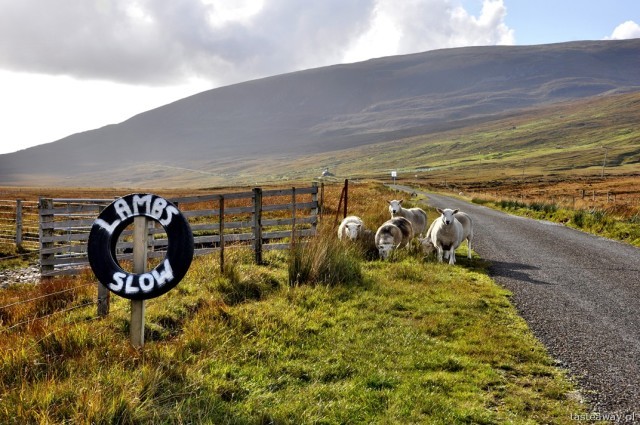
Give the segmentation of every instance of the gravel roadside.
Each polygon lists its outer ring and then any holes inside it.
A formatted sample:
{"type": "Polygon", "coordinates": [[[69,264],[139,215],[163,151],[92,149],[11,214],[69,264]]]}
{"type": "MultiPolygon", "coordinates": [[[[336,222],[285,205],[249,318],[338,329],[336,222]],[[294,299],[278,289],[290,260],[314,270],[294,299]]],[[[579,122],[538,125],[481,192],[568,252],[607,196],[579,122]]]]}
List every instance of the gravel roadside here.
{"type": "Polygon", "coordinates": [[[0,289],[15,284],[35,284],[40,282],[40,267],[37,265],[33,265],[25,268],[0,270],[0,289]]]}
{"type": "MultiPolygon", "coordinates": [[[[470,214],[474,220],[475,238],[474,249],[482,258],[491,262],[490,273],[495,280],[513,293],[513,302],[534,333],[545,345],[553,357],[576,378],[584,396],[594,412],[604,415],[620,414],[624,424],[625,417],[632,420],[626,423],[640,423],[640,316],[637,312],[640,305],[640,249],[625,244],[595,236],[553,223],[514,216],[456,199],[403,187],[396,188],[426,195],[430,206],[445,208],[458,208],[470,214]]],[[[428,217],[430,222],[436,217],[428,217]]]]}

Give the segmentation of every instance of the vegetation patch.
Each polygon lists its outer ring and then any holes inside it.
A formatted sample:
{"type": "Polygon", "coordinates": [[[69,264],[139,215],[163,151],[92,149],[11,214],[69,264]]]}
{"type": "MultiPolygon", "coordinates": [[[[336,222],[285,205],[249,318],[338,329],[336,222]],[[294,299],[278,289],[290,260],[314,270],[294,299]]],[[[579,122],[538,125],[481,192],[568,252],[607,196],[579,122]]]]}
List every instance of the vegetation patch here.
{"type": "Polygon", "coordinates": [[[529,203],[515,200],[508,200],[492,201],[475,198],[471,202],[483,205],[489,206],[522,216],[555,222],[601,236],[625,242],[635,246],[640,246],[640,223],[639,214],[624,217],[616,214],[614,209],[601,208],[577,209],[562,207],[552,203],[533,202],[529,203]]]}
{"type": "MultiPolygon", "coordinates": [[[[284,252],[266,251],[263,265],[253,265],[250,253],[230,248],[222,273],[216,256],[197,257],[183,282],[166,295],[146,301],[146,345],[137,351],[129,345],[129,301],[112,296],[110,315],[98,319],[93,306],[81,307],[87,298],[95,299],[95,282],[89,273],[41,288],[13,286],[0,292],[0,306],[14,305],[2,319],[0,346],[0,423],[367,423],[496,423],[572,423],[572,416],[588,410],[573,397],[574,387],[534,337],[509,301],[510,293],[497,285],[486,274],[486,263],[476,258],[451,266],[424,259],[419,253],[404,251],[391,261],[368,260],[358,248],[338,241],[328,212],[317,239],[296,241],[294,249],[284,252]],[[37,307],[22,307],[15,302],[78,287],[77,295],[57,295],[47,302],[34,300],[37,307]],[[8,327],[29,317],[37,317],[20,327],[8,327]]],[[[350,198],[354,213],[365,216],[369,210],[384,210],[386,202],[379,198],[378,187],[362,186],[350,198]]]]}

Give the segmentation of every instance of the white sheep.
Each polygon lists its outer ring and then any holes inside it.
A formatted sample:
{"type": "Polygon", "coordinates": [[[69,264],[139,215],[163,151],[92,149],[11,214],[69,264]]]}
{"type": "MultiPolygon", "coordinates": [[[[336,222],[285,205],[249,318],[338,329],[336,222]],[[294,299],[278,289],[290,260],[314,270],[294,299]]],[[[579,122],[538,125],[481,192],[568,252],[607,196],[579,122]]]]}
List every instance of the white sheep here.
{"type": "Polygon", "coordinates": [[[342,220],[338,228],[338,239],[342,240],[346,240],[355,241],[358,237],[362,230],[364,230],[364,224],[361,218],[357,216],[348,216],[342,220]]]}
{"type": "Polygon", "coordinates": [[[407,246],[410,242],[414,235],[412,225],[410,221],[403,217],[394,217],[382,224],[375,233],[375,242],[380,258],[384,260],[388,258],[393,250],[407,246]]]}
{"type": "Polygon", "coordinates": [[[427,237],[422,240],[423,249],[427,250],[430,243],[437,251],[437,258],[439,262],[443,262],[443,252],[449,259],[449,265],[455,264],[455,251],[462,242],[464,234],[463,224],[455,217],[459,210],[445,209],[437,209],[441,216],[434,220],[427,233],[427,237]]]}
{"type": "Polygon", "coordinates": [[[427,215],[425,211],[417,207],[406,209],[401,206],[403,200],[393,200],[387,201],[389,204],[389,210],[392,218],[398,216],[403,217],[409,220],[413,227],[413,231],[415,236],[422,234],[426,230],[427,220],[427,215]]]}
{"type": "Polygon", "coordinates": [[[368,259],[374,260],[373,259],[379,256],[378,249],[375,242],[375,232],[369,229],[364,228],[359,234],[356,242],[359,246],[363,255],[368,259]]]}
{"type": "MultiPolygon", "coordinates": [[[[462,225],[463,231],[462,238],[460,243],[466,239],[467,241],[467,256],[470,260],[472,257],[472,243],[474,235],[473,224],[472,218],[467,214],[461,211],[459,211],[453,215],[462,225]]],[[[434,226],[438,220],[433,220],[425,238],[420,240],[424,254],[429,255],[437,250],[433,244],[430,236],[434,226]]],[[[449,258],[448,251],[444,253],[444,259],[449,258]]]]}

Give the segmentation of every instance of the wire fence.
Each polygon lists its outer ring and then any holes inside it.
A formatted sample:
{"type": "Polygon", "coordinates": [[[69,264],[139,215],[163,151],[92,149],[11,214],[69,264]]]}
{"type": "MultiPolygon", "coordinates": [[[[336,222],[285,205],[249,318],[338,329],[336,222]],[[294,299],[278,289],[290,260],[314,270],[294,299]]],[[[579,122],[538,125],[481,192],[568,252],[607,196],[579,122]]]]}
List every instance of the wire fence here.
{"type": "Polygon", "coordinates": [[[23,329],[28,329],[39,323],[47,323],[50,319],[64,315],[72,311],[87,307],[96,305],[96,286],[95,282],[76,284],[72,281],[64,281],[64,283],[49,281],[51,282],[35,286],[25,293],[21,291],[12,296],[3,294],[0,300],[0,334],[23,329]]]}
{"type": "Polygon", "coordinates": [[[39,246],[39,221],[38,202],[33,201],[15,200],[0,200],[0,244],[14,245],[20,249],[37,249],[39,246]]]}
{"type": "MultiPolygon", "coordinates": [[[[0,291],[0,335],[15,335],[37,329],[48,334],[54,334],[65,328],[82,322],[102,318],[96,312],[100,302],[96,281],[76,276],[88,271],[86,263],[86,249],[87,235],[96,217],[114,199],[56,199],[50,202],[0,201],[1,223],[7,234],[0,242],[10,244],[28,244],[30,252],[3,257],[2,260],[40,254],[40,269],[44,258],[56,265],[61,264],[74,272],[49,278],[43,272],[32,282],[38,284],[15,291],[0,291]],[[49,244],[42,244],[45,239],[49,244]]],[[[286,239],[292,237],[294,231],[296,236],[310,236],[314,234],[324,195],[324,184],[319,188],[315,185],[310,188],[263,191],[259,188],[260,202],[256,208],[256,189],[251,193],[237,193],[175,199],[192,226],[196,243],[196,253],[201,255],[223,250],[225,242],[235,243],[258,241],[260,248],[273,249],[290,246],[286,239]],[[262,224],[258,240],[251,229],[257,222],[262,224]],[[262,195],[270,201],[262,202],[262,195]]],[[[164,235],[163,229],[149,228],[149,241],[156,255],[164,255],[167,241],[157,239],[164,235]]],[[[16,278],[18,270],[0,270],[0,289],[21,282],[16,278]]],[[[127,229],[119,243],[119,259],[125,259],[130,243],[127,229]]],[[[115,311],[126,308],[124,304],[117,307],[115,311]]]]}

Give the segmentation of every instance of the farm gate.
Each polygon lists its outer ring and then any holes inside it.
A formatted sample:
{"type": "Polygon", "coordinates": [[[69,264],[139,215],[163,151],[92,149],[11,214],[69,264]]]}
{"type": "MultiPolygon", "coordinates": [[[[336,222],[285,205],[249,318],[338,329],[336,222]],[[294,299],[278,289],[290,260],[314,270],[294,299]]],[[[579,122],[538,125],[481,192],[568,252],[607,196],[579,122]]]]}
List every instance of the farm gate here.
{"type": "Polygon", "coordinates": [[[38,206],[36,202],[21,200],[0,200],[0,243],[13,244],[19,249],[23,248],[33,248],[38,246],[39,242],[38,206]]]}
{"type": "MultiPolygon", "coordinates": [[[[167,199],[177,205],[190,224],[194,237],[194,256],[220,252],[221,266],[224,262],[225,247],[252,246],[257,264],[262,262],[262,252],[268,250],[287,249],[295,238],[315,235],[320,205],[318,201],[318,185],[314,183],[310,187],[267,190],[255,187],[252,191],[171,198],[167,199]]],[[[111,203],[113,199],[79,199],[41,198],[39,204],[40,226],[40,267],[42,277],[79,273],[88,266],[87,243],[92,223],[105,206],[111,203]]],[[[164,228],[154,221],[150,221],[147,234],[148,244],[148,261],[165,257],[168,241],[164,228]]],[[[117,243],[116,250],[119,261],[133,259],[133,224],[122,233],[117,243]]]]}

